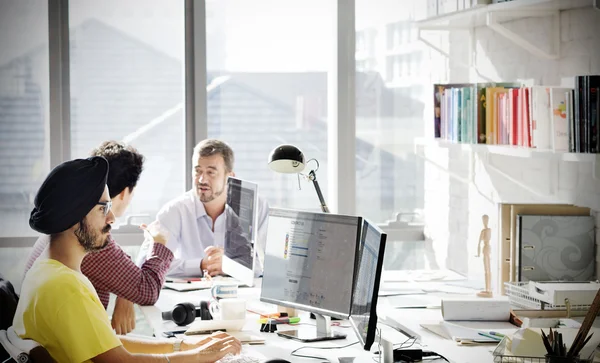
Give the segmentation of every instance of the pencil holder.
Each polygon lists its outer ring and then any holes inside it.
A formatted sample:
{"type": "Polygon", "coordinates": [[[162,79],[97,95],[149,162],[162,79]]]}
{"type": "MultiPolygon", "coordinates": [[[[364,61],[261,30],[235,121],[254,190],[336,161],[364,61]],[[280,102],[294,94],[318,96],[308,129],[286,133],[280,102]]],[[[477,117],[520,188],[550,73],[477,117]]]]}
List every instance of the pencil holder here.
{"type": "Polygon", "coordinates": [[[580,362],[580,358],[579,356],[573,357],[555,356],[547,355],[545,357],[545,362],[548,363],[578,363],[580,362]]]}

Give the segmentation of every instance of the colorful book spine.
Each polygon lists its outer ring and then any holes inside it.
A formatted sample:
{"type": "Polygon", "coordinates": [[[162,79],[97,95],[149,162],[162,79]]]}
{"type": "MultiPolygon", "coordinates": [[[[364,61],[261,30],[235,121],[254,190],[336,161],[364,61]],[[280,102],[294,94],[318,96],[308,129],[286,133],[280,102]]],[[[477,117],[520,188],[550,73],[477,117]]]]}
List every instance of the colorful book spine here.
{"type": "Polygon", "coordinates": [[[554,151],[567,152],[570,150],[569,145],[569,139],[568,134],[569,126],[567,105],[569,101],[566,96],[572,89],[565,88],[553,87],[550,91],[551,127],[552,133],[552,148],[554,151]]]}

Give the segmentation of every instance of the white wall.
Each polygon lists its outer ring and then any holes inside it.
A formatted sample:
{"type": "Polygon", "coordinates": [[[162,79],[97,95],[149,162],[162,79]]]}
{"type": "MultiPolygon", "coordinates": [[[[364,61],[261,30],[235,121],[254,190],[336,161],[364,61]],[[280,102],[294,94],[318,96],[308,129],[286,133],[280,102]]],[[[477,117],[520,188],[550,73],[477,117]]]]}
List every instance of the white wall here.
{"type": "MultiPolygon", "coordinates": [[[[468,274],[472,278],[482,281],[483,267],[481,259],[475,259],[478,238],[482,227],[481,214],[488,214],[493,232],[493,260],[498,256],[499,203],[565,203],[588,207],[600,212],[600,180],[594,178],[594,162],[581,163],[560,161],[547,158],[522,158],[465,151],[458,148],[445,148],[434,146],[428,146],[419,150],[426,159],[425,184],[425,215],[429,233],[434,240],[438,262],[468,274]]],[[[600,12],[589,8],[561,12],[561,54],[558,60],[540,59],[487,28],[478,28],[474,31],[476,52],[475,63],[478,74],[445,59],[447,73],[436,69],[439,78],[431,82],[501,81],[532,80],[535,84],[558,85],[576,75],[600,74],[600,12]]],[[[522,19],[506,25],[511,29],[523,33],[526,39],[539,44],[541,48],[551,50],[549,36],[552,24],[550,18],[522,19]]],[[[466,61],[468,56],[469,39],[465,32],[456,32],[450,36],[449,50],[455,60],[466,61]]],[[[441,56],[431,50],[431,64],[439,64],[441,56]]],[[[494,287],[498,275],[496,265],[493,269],[494,287]]]]}

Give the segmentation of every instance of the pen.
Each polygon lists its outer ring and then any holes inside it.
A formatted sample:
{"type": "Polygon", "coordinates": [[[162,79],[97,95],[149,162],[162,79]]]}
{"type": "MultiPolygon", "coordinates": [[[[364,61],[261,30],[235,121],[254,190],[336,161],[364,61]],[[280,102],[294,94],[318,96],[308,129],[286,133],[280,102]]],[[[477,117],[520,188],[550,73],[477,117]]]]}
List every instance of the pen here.
{"type": "Polygon", "coordinates": [[[491,331],[490,330],[489,334],[495,336],[502,338],[506,337],[504,336],[506,335],[497,332],[491,331]]]}
{"type": "Polygon", "coordinates": [[[261,319],[260,318],[259,323],[264,324],[295,324],[300,322],[300,318],[298,317],[290,317],[292,318],[287,318],[267,319],[261,319]]]}
{"type": "Polygon", "coordinates": [[[498,336],[496,336],[481,332],[478,332],[479,335],[496,340],[496,341],[500,341],[502,339],[498,336]]]}

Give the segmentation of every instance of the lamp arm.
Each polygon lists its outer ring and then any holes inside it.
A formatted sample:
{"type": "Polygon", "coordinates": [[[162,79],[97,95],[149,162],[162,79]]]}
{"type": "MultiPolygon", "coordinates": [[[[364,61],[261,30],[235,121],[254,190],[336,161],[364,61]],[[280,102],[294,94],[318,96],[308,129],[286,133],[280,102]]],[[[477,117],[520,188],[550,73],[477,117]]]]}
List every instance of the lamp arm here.
{"type": "Polygon", "coordinates": [[[318,182],[316,178],[315,170],[311,170],[309,174],[309,178],[313,183],[320,202],[322,211],[325,213],[329,213],[329,210],[327,206],[320,188],[318,182]]]}

